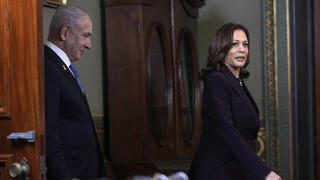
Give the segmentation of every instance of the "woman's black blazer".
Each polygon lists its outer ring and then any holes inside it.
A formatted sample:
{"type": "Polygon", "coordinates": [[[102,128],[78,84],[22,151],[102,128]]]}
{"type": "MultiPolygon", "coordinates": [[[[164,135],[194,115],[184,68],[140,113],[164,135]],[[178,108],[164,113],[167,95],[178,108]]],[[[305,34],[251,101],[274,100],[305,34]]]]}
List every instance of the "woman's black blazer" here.
{"type": "Polygon", "coordinates": [[[190,175],[192,180],[239,180],[244,179],[249,180],[262,180],[270,172],[270,168],[257,156],[256,151],[257,148],[256,143],[257,134],[260,128],[258,108],[256,104],[245,85],[241,86],[238,79],[228,70],[221,72],[216,71],[211,73],[205,81],[203,95],[203,105],[202,109],[203,117],[203,125],[202,134],[197,153],[195,155],[191,168],[190,175]]]}

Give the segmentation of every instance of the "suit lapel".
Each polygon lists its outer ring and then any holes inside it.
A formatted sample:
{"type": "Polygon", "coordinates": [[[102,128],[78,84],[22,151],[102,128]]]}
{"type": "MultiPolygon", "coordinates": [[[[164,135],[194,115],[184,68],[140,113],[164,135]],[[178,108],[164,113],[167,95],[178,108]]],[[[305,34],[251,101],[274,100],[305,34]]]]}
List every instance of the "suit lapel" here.
{"type": "Polygon", "coordinates": [[[71,82],[74,87],[80,92],[82,93],[80,94],[83,94],[80,87],[79,86],[76,80],[66,65],[60,60],[61,61],[57,61],[57,64],[59,68],[64,74],[71,82]]]}
{"type": "Polygon", "coordinates": [[[244,89],[243,90],[247,92],[244,92],[246,96],[249,103],[247,103],[252,113],[255,117],[254,120],[255,118],[255,124],[258,132],[260,128],[259,112],[258,108],[252,96],[251,95],[251,94],[247,88],[244,82],[243,81],[243,85],[244,89]]]}
{"type": "Polygon", "coordinates": [[[244,84],[243,82],[243,87],[240,86],[239,82],[233,74],[228,70],[227,69],[226,74],[228,78],[231,82],[232,83],[232,87],[234,90],[241,98],[245,103],[250,111],[252,116],[253,116],[255,127],[256,125],[257,130],[259,130],[260,125],[259,118],[259,114],[257,106],[248,90],[244,84]],[[247,92],[247,93],[245,92],[246,90],[247,92]],[[249,99],[250,97],[251,99],[251,100],[249,99]]]}
{"type": "Polygon", "coordinates": [[[45,45],[45,50],[50,52],[52,56],[54,56],[55,57],[51,59],[54,60],[55,60],[57,66],[60,71],[62,71],[63,74],[70,80],[72,84],[75,88],[76,89],[83,95],[83,94],[79,85],[67,66],[61,59],[53,50],[46,46],[45,45]]]}
{"type": "Polygon", "coordinates": [[[252,106],[253,104],[255,109],[258,113],[259,116],[259,112],[258,107],[251,94],[246,86],[244,82],[243,83],[244,90],[245,90],[247,95],[250,100],[250,101],[252,104],[252,106]]]}
{"type": "Polygon", "coordinates": [[[81,95],[82,100],[84,104],[85,105],[89,115],[90,115],[90,118],[92,118],[89,106],[87,100],[87,99],[85,95],[82,91],[76,80],[73,75],[70,71],[66,64],[62,61],[58,55],[48,47],[47,48],[54,54],[51,54],[55,56],[55,61],[58,68],[71,82],[71,83],[74,87],[81,95]]]}

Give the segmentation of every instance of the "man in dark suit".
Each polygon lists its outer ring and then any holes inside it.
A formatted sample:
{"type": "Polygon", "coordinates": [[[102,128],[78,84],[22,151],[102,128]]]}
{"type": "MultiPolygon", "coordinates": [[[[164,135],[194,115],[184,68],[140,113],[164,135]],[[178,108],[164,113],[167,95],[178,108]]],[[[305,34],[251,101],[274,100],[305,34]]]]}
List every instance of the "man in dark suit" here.
{"type": "Polygon", "coordinates": [[[69,179],[73,178],[84,179],[96,179],[105,177],[105,170],[103,160],[103,155],[100,150],[89,106],[77,72],[72,63],[79,60],[85,51],[91,48],[92,21],[86,11],[75,7],[67,6],[60,6],[57,10],[52,19],[50,25],[48,40],[45,44],[44,48],[45,70],[45,103],[46,135],[47,175],[47,179],[69,179]]]}

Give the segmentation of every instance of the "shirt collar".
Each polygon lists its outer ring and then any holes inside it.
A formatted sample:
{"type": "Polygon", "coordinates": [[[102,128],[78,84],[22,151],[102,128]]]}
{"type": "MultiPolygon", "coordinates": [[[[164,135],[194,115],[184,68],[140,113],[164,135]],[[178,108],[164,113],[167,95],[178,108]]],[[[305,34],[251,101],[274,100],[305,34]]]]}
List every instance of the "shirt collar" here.
{"type": "Polygon", "coordinates": [[[69,58],[65,52],[55,45],[49,41],[46,41],[44,44],[47,46],[57,54],[60,58],[67,66],[68,68],[71,64],[71,62],[69,58]]]}

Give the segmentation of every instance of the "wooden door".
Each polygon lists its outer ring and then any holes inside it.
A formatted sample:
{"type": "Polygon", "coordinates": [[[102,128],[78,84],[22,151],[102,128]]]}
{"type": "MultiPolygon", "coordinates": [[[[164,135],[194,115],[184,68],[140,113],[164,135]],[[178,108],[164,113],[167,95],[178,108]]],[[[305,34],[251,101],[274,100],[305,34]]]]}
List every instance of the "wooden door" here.
{"type": "Polygon", "coordinates": [[[45,179],[45,156],[44,115],[43,61],[42,28],[42,0],[1,0],[0,5],[0,99],[0,180],[7,180],[11,179],[9,172],[11,164],[15,162],[20,163],[23,158],[26,158],[30,167],[30,179],[34,180],[45,179]],[[26,132],[29,131],[35,131],[35,142],[30,142],[21,140],[15,141],[8,140],[7,137],[10,133],[26,132]]]}

